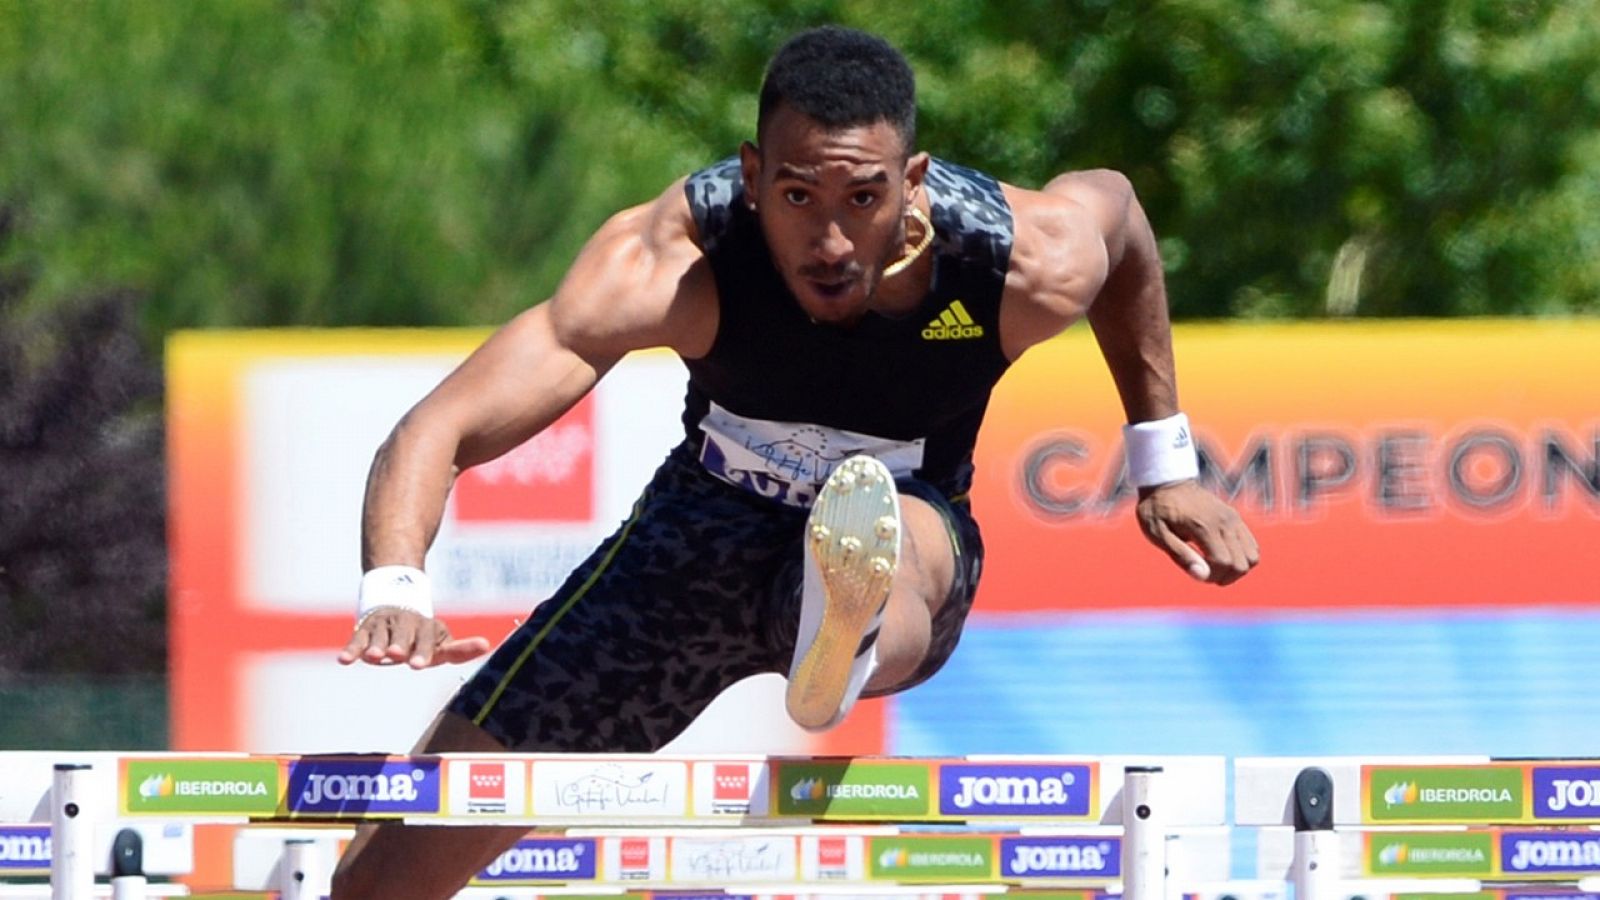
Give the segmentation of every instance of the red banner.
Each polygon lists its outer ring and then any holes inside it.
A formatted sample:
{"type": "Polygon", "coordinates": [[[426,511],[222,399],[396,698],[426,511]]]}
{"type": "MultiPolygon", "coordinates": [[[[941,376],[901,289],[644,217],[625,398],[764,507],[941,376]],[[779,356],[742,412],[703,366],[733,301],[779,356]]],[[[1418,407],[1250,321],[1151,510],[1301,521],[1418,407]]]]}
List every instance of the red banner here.
{"type": "Polygon", "coordinates": [[[1122,479],[1121,414],[1111,382],[1086,331],[1029,351],[997,390],[979,447],[974,501],[989,550],[978,609],[984,612],[1073,608],[1258,608],[1582,604],[1600,600],[1600,456],[1600,322],[1467,321],[1376,324],[1188,326],[1177,331],[1181,400],[1195,427],[1206,483],[1233,500],[1261,542],[1263,565],[1244,581],[1225,589],[1195,583],[1142,538],[1131,514],[1135,495],[1122,479]]]}

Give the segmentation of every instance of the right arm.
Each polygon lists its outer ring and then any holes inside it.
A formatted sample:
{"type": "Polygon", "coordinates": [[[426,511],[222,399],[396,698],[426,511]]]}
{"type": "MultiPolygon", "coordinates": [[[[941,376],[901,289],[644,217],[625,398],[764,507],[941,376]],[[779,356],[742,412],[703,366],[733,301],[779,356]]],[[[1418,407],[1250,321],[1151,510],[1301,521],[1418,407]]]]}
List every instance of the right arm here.
{"type": "MultiPolygon", "coordinates": [[[[498,331],[402,418],[377,452],[368,477],[362,520],[362,571],[392,564],[420,568],[439,527],[452,483],[459,472],[498,457],[542,431],[585,396],[612,365],[632,349],[668,346],[689,357],[705,353],[716,330],[714,289],[708,268],[694,242],[692,221],[680,181],[653,202],[617,214],[589,240],[551,299],[522,313],[498,331]]],[[[363,618],[339,660],[378,663],[408,661],[415,668],[473,659],[489,649],[483,638],[453,641],[440,622],[399,608],[381,607],[363,618]]]]}

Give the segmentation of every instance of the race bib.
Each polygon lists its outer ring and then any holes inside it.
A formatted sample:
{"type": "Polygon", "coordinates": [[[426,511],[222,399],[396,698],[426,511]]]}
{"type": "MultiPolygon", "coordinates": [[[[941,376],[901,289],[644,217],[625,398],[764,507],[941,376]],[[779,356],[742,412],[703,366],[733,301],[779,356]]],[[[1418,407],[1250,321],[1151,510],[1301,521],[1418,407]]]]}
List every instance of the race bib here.
{"type": "Polygon", "coordinates": [[[772,421],[739,416],[713,403],[698,427],[705,434],[699,460],[711,474],[735,486],[795,507],[808,508],[835,467],[852,456],[865,453],[879,459],[896,478],[909,476],[923,464],[925,439],[902,441],[806,423],[772,421]]]}

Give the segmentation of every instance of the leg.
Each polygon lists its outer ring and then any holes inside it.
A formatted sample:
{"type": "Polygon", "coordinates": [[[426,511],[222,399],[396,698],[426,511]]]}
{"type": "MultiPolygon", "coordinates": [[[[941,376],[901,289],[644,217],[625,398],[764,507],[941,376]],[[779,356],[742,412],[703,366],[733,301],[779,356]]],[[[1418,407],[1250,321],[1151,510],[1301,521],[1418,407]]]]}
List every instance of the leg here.
{"type": "MultiPolygon", "coordinates": [[[[749,601],[771,577],[763,546],[774,560],[791,545],[794,520],[772,520],[763,501],[716,482],[675,451],[642,497],[628,521],[571,574],[563,586],[504,642],[458,694],[418,746],[424,752],[652,752],[680,733],[724,688],[749,675],[772,669],[774,657],[758,604],[749,601]]],[[[334,898],[448,898],[529,830],[522,827],[411,827],[387,823],[363,827],[335,873],[334,898]]]]}
{"type": "MultiPolygon", "coordinates": [[[[935,624],[957,582],[960,547],[948,500],[927,484],[907,482],[916,493],[901,496],[886,468],[873,458],[857,456],[841,464],[824,485],[807,521],[800,624],[787,699],[788,712],[797,723],[811,730],[829,729],[841,719],[864,689],[879,693],[912,679],[927,666],[934,643],[935,624]]],[[[963,588],[970,581],[961,571],[963,588]]]]}
{"type": "MultiPolygon", "coordinates": [[[[481,827],[415,826],[396,822],[364,823],[341,858],[331,880],[333,900],[400,897],[447,898],[462,890],[468,880],[527,833],[526,827],[481,827]]],[[[456,713],[443,711],[415,747],[414,753],[477,752],[505,752],[507,748],[480,728],[456,713]]]]}
{"type": "Polygon", "coordinates": [[[877,667],[866,683],[866,691],[876,691],[896,685],[910,678],[924,662],[932,643],[932,622],[950,595],[954,569],[954,549],[944,517],[925,501],[913,496],[901,495],[902,536],[901,554],[877,641],[877,667]]]}
{"type": "MultiPolygon", "coordinates": [[[[925,560],[934,552],[949,565],[948,570],[941,570],[938,563],[927,564],[922,571],[932,573],[922,594],[929,617],[926,644],[918,641],[910,655],[919,660],[903,678],[874,678],[861,696],[880,697],[901,692],[937,674],[955,650],[974,599],[981,571],[984,550],[981,532],[963,492],[954,499],[930,483],[909,479],[899,482],[903,506],[913,514],[920,508],[932,514],[922,529],[914,522],[908,523],[907,533],[917,543],[912,552],[921,552],[925,560]],[[947,586],[944,593],[936,592],[939,584],[947,586]]],[[[910,617],[921,610],[916,604],[902,606],[910,617]]]]}

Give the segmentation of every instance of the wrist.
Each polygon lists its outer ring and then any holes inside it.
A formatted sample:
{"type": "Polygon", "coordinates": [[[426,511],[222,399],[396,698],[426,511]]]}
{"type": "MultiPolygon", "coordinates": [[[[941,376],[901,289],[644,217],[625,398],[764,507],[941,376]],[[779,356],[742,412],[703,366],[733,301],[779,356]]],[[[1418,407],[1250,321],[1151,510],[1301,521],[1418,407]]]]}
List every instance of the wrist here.
{"type": "Polygon", "coordinates": [[[427,618],[433,617],[430,579],[425,572],[415,567],[402,565],[388,565],[377,567],[363,574],[360,585],[357,615],[358,621],[379,607],[394,607],[413,611],[427,618]]]}
{"type": "Polygon", "coordinates": [[[1178,413],[1166,418],[1122,426],[1129,485],[1142,489],[1198,477],[1198,460],[1186,414],[1178,413]]]}

